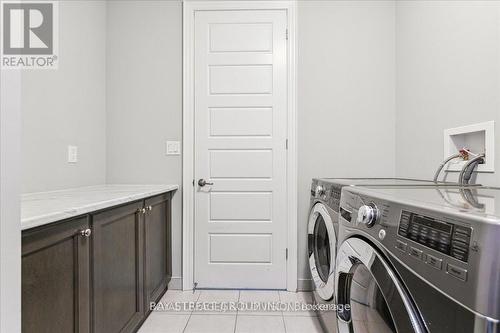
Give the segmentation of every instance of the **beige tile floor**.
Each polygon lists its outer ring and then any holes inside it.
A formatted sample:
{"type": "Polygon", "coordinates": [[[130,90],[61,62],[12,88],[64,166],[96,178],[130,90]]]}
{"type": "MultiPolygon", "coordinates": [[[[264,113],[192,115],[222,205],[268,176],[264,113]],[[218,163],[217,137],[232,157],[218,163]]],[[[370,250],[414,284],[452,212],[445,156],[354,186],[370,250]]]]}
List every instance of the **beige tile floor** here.
{"type": "Polygon", "coordinates": [[[241,333],[321,333],[322,329],[314,312],[300,311],[228,311],[224,312],[208,309],[204,311],[187,308],[175,309],[169,307],[176,302],[190,302],[194,303],[207,302],[293,302],[311,303],[311,293],[294,293],[282,291],[208,290],[206,291],[168,291],[162,298],[163,308],[160,304],[151,314],[140,329],[139,333],[241,333]]]}

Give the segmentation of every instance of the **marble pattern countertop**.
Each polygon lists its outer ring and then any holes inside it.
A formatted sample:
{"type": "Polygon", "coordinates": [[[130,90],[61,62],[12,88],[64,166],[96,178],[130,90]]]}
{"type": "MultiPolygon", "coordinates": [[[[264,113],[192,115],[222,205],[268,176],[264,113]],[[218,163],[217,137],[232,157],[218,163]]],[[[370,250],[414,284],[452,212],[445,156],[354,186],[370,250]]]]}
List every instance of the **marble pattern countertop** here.
{"type": "Polygon", "coordinates": [[[24,230],[57,221],[77,216],[129,202],[176,190],[179,185],[98,185],[92,186],[46,192],[28,193],[21,196],[21,229],[24,230]]]}

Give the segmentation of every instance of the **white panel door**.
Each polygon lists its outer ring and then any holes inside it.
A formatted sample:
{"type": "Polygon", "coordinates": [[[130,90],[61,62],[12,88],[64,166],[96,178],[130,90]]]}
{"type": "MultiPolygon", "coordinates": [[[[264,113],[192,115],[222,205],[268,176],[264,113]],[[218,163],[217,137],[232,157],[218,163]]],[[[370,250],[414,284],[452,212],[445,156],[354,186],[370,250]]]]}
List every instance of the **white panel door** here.
{"type": "Polygon", "coordinates": [[[216,11],[196,12],[195,21],[195,238],[195,280],[198,288],[241,288],[286,289],[286,236],[287,232],[286,185],[287,73],[286,11],[277,10],[247,10],[243,11],[216,11]],[[203,186],[198,185],[199,178],[210,184],[203,186]]]}

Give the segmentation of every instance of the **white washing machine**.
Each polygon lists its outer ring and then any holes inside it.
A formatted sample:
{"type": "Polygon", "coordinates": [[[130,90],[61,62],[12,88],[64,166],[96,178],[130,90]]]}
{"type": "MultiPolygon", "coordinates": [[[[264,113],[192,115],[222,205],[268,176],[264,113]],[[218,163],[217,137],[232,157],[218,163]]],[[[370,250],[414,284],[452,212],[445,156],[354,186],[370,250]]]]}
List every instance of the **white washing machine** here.
{"type": "Polygon", "coordinates": [[[434,182],[426,180],[395,178],[324,178],[322,179],[313,179],[311,189],[310,212],[308,220],[308,251],[310,271],[313,283],[313,294],[314,302],[328,309],[318,311],[319,318],[325,332],[337,332],[337,320],[336,311],[330,308],[334,305],[335,281],[334,277],[339,223],[339,215],[344,215],[350,219],[349,212],[340,208],[341,189],[346,186],[377,187],[385,188],[396,187],[414,187],[459,186],[455,183],[434,182]]]}

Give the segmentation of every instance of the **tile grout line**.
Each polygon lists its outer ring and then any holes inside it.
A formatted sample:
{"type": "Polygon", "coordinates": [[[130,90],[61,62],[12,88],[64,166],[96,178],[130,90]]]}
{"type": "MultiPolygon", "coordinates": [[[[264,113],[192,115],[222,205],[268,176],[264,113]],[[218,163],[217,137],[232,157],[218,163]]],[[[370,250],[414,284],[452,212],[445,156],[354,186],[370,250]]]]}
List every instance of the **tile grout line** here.
{"type": "MultiPolygon", "coordinates": [[[[286,327],[285,320],[284,311],[282,311],[281,314],[282,321],[284,329],[284,332],[287,333],[287,329],[286,327]]],[[[282,302],[281,297],[281,291],[278,291],[278,294],[280,303],[282,302]]]]}
{"type": "MultiPolygon", "coordinates": [[[[238,317],[239,310],[237,308],[236,314],[234,328],[233,333],[236,333],[236,329],[237,325],[238,317]]],[[[239,302],[241,297],[241,290],[238,290],[238,293],[237,306],[239,302]]]]}
{"type": "MultiPolygon", "coordinates": [[[[191,311],[189,316],[188,320],[187,320],[183,330],[182,329],[182,333],[184,333],[185,332],[187,327],[189,323],[189,321],[190,321],[194,311],[191,311]]],[[[195,302],[195,306],[196,308],[196,303],[197,303],[201,295],[201,290],[198,295],[198,296],[194,302],[195,302]]]]}

